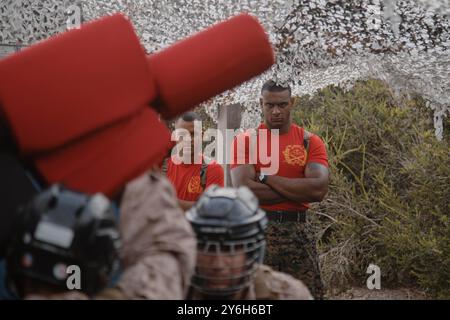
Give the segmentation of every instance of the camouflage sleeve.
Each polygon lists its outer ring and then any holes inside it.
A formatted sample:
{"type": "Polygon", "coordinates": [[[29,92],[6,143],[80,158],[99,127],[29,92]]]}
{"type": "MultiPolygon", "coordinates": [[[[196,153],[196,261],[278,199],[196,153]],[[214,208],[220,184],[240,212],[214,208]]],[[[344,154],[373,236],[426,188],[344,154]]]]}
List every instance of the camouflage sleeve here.
{"type": "Polygon", "coordinates": [[[261,299],[272,300],[314,300],[308,288],[299,280],[285,273],[276,271],[265,265],[261,265],[258,269],[255,279],[255,285],[256,297],[259,301],[261,299]]]}
{"type": "Polygon", "coordinates": [[[278,283],[280,285],[279,287],[274,285],[274,289],[279,289],[279,300],[314,300],[309,290],[304,283],[297,279],[287,274],[279,272],[275,272],[273,281],[278,283]]]}
{"type": "Polygon", "coordinates": [[[186,295],[192,273],[194,269],[196,253],[196,240],[192,230],[182,211],[178,206],[175,192],[168,180],[159,173],[151,172],[134,180],[127,185],[122,199],[120,223],[123,245],[121,257],[123,265],[123,273],[117,286],[127,299],[183,299],[186,295]]]}
{"type": "Polygon", "coordinates": [[[88,296],[79,291],[68,291],[57,294],[42,294],[44,295],[37,294],[33,294],[27,295],[22,299],[27,300],[89,300],[88,296]]]}

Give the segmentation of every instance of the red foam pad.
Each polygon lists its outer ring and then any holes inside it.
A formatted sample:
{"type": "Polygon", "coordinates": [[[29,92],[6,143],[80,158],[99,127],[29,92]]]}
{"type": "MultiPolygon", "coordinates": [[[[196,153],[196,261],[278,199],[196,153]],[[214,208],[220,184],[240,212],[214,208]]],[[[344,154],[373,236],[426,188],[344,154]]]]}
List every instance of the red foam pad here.
{"type": "Polygon", "coordinates": [[[35,164],[38,171],[49,184],[59,182],[73,189],[89,193],[102,192],[109,196],[113,196],[117,192],[129,181],[143,173],[155,164],[159,164],[166,155],[173,144],[170,140],[170,133],[166,126],[159,120],[155,111],[149,108],[145,108],[134,116],[104,130],[93,136],[45,155],[40,156],[35,158],[35,164]]]}
{"type": "Polygon", "coordinates": [[[78,30],[72,30],[56,36],[21,51],[0,61],[0,102],[10,127],[22,153],[30,153],[54,148],[86,134],[98,128],[116,121],[135,112],[144,105],[149,103],[155,94],[144,51],[129,21],[123,15],[113,15],[84,25],[78,30]]]}
{"type": "Polygon", "coordinates": [[[246,14],[242,14],[218,24],[189,38],[185,39],[158,53],[148,56],[149,66],[157,84],[158,98],[157,108],[165,118],[172,118],[190,109],[196,105],[261,73],[271,66],[274,62],[274,54],[265,31],[256,19],[246,14]]]}

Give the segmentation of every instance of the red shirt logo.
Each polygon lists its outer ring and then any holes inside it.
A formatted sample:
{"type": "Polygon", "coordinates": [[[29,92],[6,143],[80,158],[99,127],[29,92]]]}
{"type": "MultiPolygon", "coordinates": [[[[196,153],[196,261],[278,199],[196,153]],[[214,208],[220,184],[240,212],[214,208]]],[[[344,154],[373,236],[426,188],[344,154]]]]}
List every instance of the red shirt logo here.
{"type": "Polygon", "coordinates": [[[287,145],[283,152],[282,152],[287,163],[291,165],[298,166],[304,166],[306,162],[306,152],[303,146],[299,145],[287,145]]]}
{"type": "Polygon", "coordinates": [[[194,176],[190,178],[188,185],[188,189],[187,189],[189,193],[202,193],[203,191],[203,190],[201,186],[201,181],[200,176],[194,176]]]}

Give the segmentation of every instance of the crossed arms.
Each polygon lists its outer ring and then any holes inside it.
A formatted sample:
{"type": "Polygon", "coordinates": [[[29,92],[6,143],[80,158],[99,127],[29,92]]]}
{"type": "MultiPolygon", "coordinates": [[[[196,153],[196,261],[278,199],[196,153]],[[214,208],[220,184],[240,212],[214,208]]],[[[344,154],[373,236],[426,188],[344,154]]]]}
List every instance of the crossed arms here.
{"type": "Polygon", "coordinates": [[[232,183],[234,187],[245,186],[249,187],[259,199],[261,204],[274,204],[286,201],[291,201],[299,203],[306,202],[318,202],[322,201],[328,190],[329,173],[328,168],[318,163],[312,162],[307,164],[304,178],[289,178],[273,175],[268,177],[265,184],[259,182],[256,178],[256,174],[254,166],[249,164],[238,166],[231,170],[232,183]]]}

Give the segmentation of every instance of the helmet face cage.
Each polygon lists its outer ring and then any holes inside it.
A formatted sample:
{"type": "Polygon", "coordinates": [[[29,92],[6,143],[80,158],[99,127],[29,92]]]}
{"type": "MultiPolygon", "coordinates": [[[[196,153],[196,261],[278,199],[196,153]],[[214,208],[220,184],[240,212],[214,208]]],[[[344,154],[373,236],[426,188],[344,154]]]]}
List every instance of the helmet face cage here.
{"type": "Polygon", "coordinates": [[[198,244],[196,269],[191,281],[191,286],[206,299],[233,299],[237,293],[249,287],[257,270],[258,266],[263,261],[265,248],[265,229],[267,225],[267,218],[265,212],[259,208],[257,197],[247,187],[231,188],[222,188],[218,186],[212,186],[206,190],[194,206],[186,212],[186,217],[191,224],[196,234],[198,244]]]}
{"type": "Polygon", "coordinates": [[[203,241],[198,238],[197,264],[194,275],[192,279],[192,286],[199,292],[207,296],[222,298],[228,297],[248,287],[253,279],[258,266],[263,261],[265,248],[265,239],[263,233],[251,239],[240,240],[218,241],[203,241]]]}
{"type": "Polygon", "coordinates": [[[22,295],[21,289],[15,285],[24,277],[47,284],[62,290],[68,290],[66,280],[68,276],[66,268],[70,265],[75,265],[79,267],[81,272],[81,290],[88,294],[93,294],[107,285],[111,276],[120,266],[118,253],[121,246],[120,235],[109,201],[98,194],[91,196],[68,190],[58,186],[53,186],[38,195],[20,211],[17,217],[15,227],[15,234],[10,243],[6,259],[9,287],[18,294],[22,295]]]}

